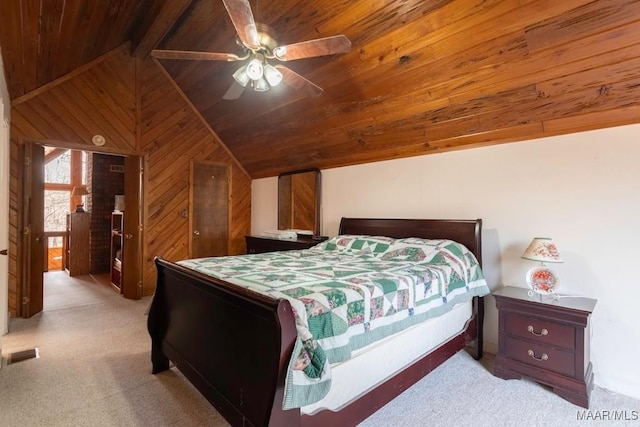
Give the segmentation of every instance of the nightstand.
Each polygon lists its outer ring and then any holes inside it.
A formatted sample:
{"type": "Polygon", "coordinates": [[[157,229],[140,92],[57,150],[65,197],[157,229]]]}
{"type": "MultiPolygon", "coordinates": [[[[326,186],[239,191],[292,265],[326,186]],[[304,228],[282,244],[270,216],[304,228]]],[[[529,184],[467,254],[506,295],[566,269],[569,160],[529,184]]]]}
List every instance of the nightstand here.
{"type": "Polygon", "coordinates": [[[299,237],[295,240],[277,239],[259,236],[245,236],[247,249],[247,254],[255,254],[268,252],[307,249],[317,245],[328,238],[325,236],[320,236],[317,240],[310,237],[299,237]]]}
{"type": "Polygon", "coordinates": [[[493,292],[499,314],[499,353],[496,357],[494,375],[504,379],[516,379],[527,377],[551,387],[556,394],[581,407],[588,408],[594,377],[590,360],[589,346],[590,330],[589,319],[597,300],[580,297],[563,297],[556,299],[550,296],[536,294],[532,296],[528,296],[528,289],[512,287],[503,287],[493,292]]]}

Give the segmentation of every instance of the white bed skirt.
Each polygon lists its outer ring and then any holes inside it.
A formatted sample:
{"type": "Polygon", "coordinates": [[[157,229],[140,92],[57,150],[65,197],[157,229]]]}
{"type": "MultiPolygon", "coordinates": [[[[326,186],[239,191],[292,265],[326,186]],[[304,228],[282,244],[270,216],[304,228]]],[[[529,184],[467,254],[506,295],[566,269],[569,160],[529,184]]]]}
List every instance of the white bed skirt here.
{"type": "Polygon", "coordinates": [[[472,317],[472,301],[456,305],[451,311],[443,315],[412,327],[404,331],[368,346],[355,352],[352,358],[344,362],[331,365],[332,379],[331,389],[325,398],[318,402],[301,408],[301,413],[311,415],[318,411],[326,409],[337,411],[360,395],[373,388],[418,359],[422,356],[458,335],[464,328],[467,321],[472,317]]]}

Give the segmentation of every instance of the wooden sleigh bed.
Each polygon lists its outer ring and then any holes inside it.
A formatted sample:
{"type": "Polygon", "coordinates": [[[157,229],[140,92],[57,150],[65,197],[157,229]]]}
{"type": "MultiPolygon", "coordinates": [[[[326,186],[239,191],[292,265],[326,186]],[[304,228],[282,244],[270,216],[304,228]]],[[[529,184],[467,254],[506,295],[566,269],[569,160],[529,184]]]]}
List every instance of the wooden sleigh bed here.
{"type": "MultiPolygon", "coordinates": [[[[152,342],[151,356],[154,375],[170,368],[170,360],[233,426],[298,426],[355,425],[376,411],[463,348],[468,347],[475,359],[482,357],[482,330],[484,309],[482,297],[473,297],[471,314],[462,331],[392,376],[336,410],[320,410],[311,415],[302,413],[299,408],[282,410],[286,372],[297,335],[294,317],[290,303],[284,299],[277,300],[156,257],[158,275],[156,292],[149,310],[148,327],[152,342]],[[240,338],[248,335],[254,337],[250,340],[240,338]]],[[[429,239],[449,239],[463,244],[474,254],[481,266],[481,220],[354,219],[342,218],[338,234],[385,236],[397,238],[414,237],[429,239]]]]}

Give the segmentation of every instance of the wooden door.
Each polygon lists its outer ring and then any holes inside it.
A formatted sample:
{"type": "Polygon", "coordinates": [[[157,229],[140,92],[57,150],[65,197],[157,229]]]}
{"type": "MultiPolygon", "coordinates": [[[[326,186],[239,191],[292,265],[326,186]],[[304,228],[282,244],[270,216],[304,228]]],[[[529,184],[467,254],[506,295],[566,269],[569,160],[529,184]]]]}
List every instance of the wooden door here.
{"type": "Polygon", "coordinates": [[[284,230],[293,228],[292,213],[292,175],[289,174],[279,176],[278,181],[278,229],[284,230]]]}
{"type": "Polygon", "coordinates": [[[278,228],[282,230],[287,229],[292,229],[309,230],[316,234],[320,234],[320,204],[321,196],[320,191],[321,177],[320,170],[316,169],[308,169],[306,170],[294,171],[280,174],[278,178],[278,228]]]}
{"type": "Polygon", "coordinates": [[[130,156],[125,158],[125,209],[123,217],[123,235],[124,239],[122,250],[122,283],[121,292],[125,298],[136,299],[142,297],[142,239],[143,235],[142,208],[141,209],[143,191],[142,187],[143,159],[137,156],[130,156]]]}
{"type": "Polygon", "coordinates": [[[9,125],[4,112],[4,105],[0,96],[0,200],[0,355],[2,348],[2,336],[8,332],[8,262],[9,240],[9,193],[10,189],[9,182],[9,125]]]}
{"type": "Polygon", "coordinates": [[[190,183],[190,239],[189,252],[190,258],[198,258],[212,256],[223,256],[229,254],[229,198],[230,190],[229,169],[228,165],[209,163],[191,162],[190,183]]]}
{"type": "Polygon", "coordinates": [[[22,297],[21,316],[27,318],[41,312],[43,308],[43,283],[44,261],[45,252],[44,245],[44,147],[28,141],[24,146],[23,199],[23,251],[22,256],[23,264],[21,288],[22,297]]]}
{"type": "Polygon", "coordinates": [[[316,230],[317,212],[317,205],[316,201],[317,197],[317,173],[313,172],[290,175],[292,179],[291,185],[292,189],[291,194],[292,201],[291,202],[292,210],[291,214],[292,228],[295,229],[309,230],[317,234],[316,230]]]}

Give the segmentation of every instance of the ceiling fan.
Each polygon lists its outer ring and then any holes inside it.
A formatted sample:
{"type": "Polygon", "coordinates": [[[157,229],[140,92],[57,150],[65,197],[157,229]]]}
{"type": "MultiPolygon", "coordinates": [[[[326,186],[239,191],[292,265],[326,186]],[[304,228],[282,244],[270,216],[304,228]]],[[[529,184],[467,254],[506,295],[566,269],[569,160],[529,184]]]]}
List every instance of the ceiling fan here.
{"type": "Polygon", "coordinates": [[[233,73],[233,83],[222,98],[230,101],[239,98],[247,86],[259,92],[267,91],[282,82],[295,89],[304,91],[308,96],[319,96],[324,90],[282,64],[271,65],[268,60],[287,61],[343,53],[351,51],[351,42],[345,35],[339,35],[300,42],[282,46],[278,46],[273,30],[265,24],[255,23],[249,0],[222,0],[233,24],[237,32],[238,43],[243,49],[243,54],[169,50],[153,50],[151,55],[159,59],[203,60],[222,61],[247,61],[233,73]]]}

